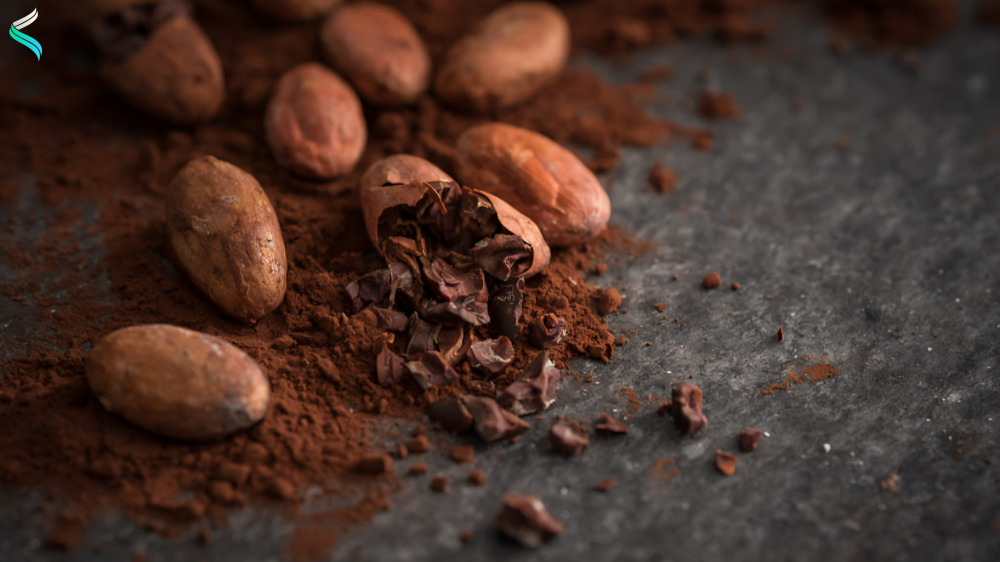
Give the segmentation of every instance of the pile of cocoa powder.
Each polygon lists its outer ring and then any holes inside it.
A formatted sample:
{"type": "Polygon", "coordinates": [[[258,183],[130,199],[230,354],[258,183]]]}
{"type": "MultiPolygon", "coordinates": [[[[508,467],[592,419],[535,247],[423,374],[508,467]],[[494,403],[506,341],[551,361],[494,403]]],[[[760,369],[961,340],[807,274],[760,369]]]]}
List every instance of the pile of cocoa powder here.
{"type": "MultiPolygon", "coordinates": [[[[370,140],[354,173],[331,182],[306,182],[277,167],[264,143],[261,116],[276,80],[294,64],[319,59],[318,23],[280,24],[270,22],[239,2],[197,1],[196,17],[219,51],[226,72],[227,92],[221,115],[208,125],[187,129],[168,127],[120,104],[98,77],[91,42],[53,6],[41,5],[47,21],[34,33],[45,47],[45,65],[24,57],[8,63],[0,96],[0,124],[11,141],[0,145],[0,203],[38,200],[53,212],[39,224],[10,213],[4,234],[19,242],[4,249],[18,280],[0,287],[0,293],[26,307],[25,336],[4,338],[6,356],[0,381],[0,482],[14,486],[51,486],[50,508],[57,516],[48,542],[66,548],[82,543],[89,517],[101,506],[121,507],[144,526],[173,537],[193,527],[225,529],[225,507],[253,501],[281,503],[294,513],[307,483],[354,501],[351,508],[328,514],[325,536],[388,508],[388,494],[401,484],[391,473],[375,478],[351,470],[357,461],[373,451],[389,451],[411,436],[398,428],[425,421],[423,408],[441,395],[474,392],[473,375],[466,370],[453,388],[416,393],[406,388],[381,388],[373,380],[378,328],[352,312],[345,286],[381,264],[365,234],[354,187],[361,172],[377,158],[396,153],[415,154],[451,170],[454,140],[472,124],[489,120],[513,123],[586,150],[585,160],[595,172],[615,168],[621,145],[652,146],[674,136],[705,146],[709,131],[690,131],[649,115],[642,106],[666,72],[654,72],[638,83],[612,87],[587,70],[569,69],[532,100],[489,116],[452,112],[425,96],[412,108],[366,111],[370,140]],[[93,397],[83,377],[84,358],[95,341],[112,330],[141,323],[170,323],[218,335],[247,351],[268,373],[274,394],[266,419],[253,429],[218,442],[194,445],[157,438],[106,413],[93,397]],[[183,162],[207,153],[251,171],[270,196],[281,223],[289,258],[288,291],[281,307],[251,328],[224,317],[172,264],[166,234],[164,203],[165,188],[183,162]]],[[[728,41],[763,39],[769,31],[754,20],[753,9],[769,2],[605,1],[561,3],[571,23],[575,49],[609,52],[663,43],[680,36],[716,36],[728,41]]],[[[528,282],[524,308],[526,320],[555,311],[569,323],[569,337],[550,351],[560,368],[578,354],[609,362],[615,352],[605,320],[598,314],[591,273],[603,252],[631,253],[644,249],[614,227],[589,245],[555,252],[546,272],[528,282]]],[[[414,22],[435,60],[500,2],[400,0],[392,3],[414,22]]],[[[501,388],[533,357],[521,350],[496,385],[501,388]]]]}

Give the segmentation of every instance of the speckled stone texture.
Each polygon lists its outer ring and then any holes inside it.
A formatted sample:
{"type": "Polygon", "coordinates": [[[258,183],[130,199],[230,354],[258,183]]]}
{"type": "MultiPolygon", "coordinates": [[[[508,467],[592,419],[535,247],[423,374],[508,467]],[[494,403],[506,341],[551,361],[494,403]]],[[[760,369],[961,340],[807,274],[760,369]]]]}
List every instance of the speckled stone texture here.
{"type": "MultiPolygon", "coordinates": [[[[573,368],[596,382],[565,379],[557,403],[515,444],[476,445],[476,465],[490,477],[483,488],[465,484],[469,468],[450,461],[447,448],[397,463],[401,475],[414,462],[429,462],[428,474],[404,477],[407,489],[393,497],[394,508],[340,540],[332,556],[339,560],[499,560],[678,561],[701,560],[1000,560],[1000,473],[995,464],[1000,438],[1000,34],[972,27],[919,53],[924,69],[913,75],[884,54],[836,56],[827,50],[825,27],[814,26],[783,31],[757,54],[728,50],[708,42],[686,42],[636,55],[631,66],[591,57],[574,60],[622,82],[657,64],[672,64],[678,74],[659,88],[695,99],[698,69],[710,68],[715,85],[735,96],[745,113],[743,120],[718,125],[714,152],[696,152],[679,142],[647,150],[626,150],[614,177],[603,178],[613,201],[612,221],[659,245],[644,258],[615,260],[594,284],[621,288],[627,313],[609,318],[613,327],[636,332],[609,366],[580,360],[573,368]],[[489,522],[507,490],[540,496],[567,531],[538,551],[525,551],[495,534],[489,522]],[[626,436],[594,435],[584,455],[569,459],[546,451],[545,435],[555,414],[595,420],[602,411],[621,417],[629,406],[621,387],[632,387],[644,405],[626,420],[632,431],[626,436]],[[679,437],[646,394],[669,397],[670,383],[687,379],[703,388],[710,427],[693,437],[679,437]],[[841,375],[766,395],[754,391],[786,379],[782,372],[807,355],[824,357],[841,375]],[[656,160],[677,172],[681,185],[672,195],[656,195],[644,183],[656,160]],[[739,453],[737,433],[749,425],[769,432],[754,453],[739,453]],[[715,449],[732,450],[740,459],[734,477],[724,477],[712,464],[715,449]],[[452,477],[447,494],[432,493],[427,483],[438,472],[452,477]],[[704,274],[720,271],[724,286],[708,292],[700,287],[704,274]],[[658,459],[673,459],[679,476],[650,472],[658,459]],[[896,492],[881,491],[879,482],[895,471],[901,477],[896,492]],[[610,475],[618,484],[608,493],[594,492],[591,485],[610,475]],[[458,539],[466,528],[476,533],[469,546],[458,539]],[[665,301],[667,320],[652,306],[665,301]],[[782,344],[774,337],[780,325],[787,336],[782,344]]],[[[105,547],[100,556],[87,548],[64,555],[37,545],[50,520],[31,508],[41,492],[23,491],[0,506],[0,557],[4,560],[123,560],[144,551],[151,562],[276,560],[294,525],[279,514],[250,509],[233,514],[233,529],[216,533],[211,545],[164,541],[111,514],[94,526],[88,544],[105,547]]],[[[23,306],[0,297],[0,326],[19,326],[23,306]]],[[[700,123],[691,113],[665,105],[654,110],[686,124],[700,123]]],[[[25,198],[2,212],[41,213],[25,198]]],[[[19,240],[0,232],[0,246],[27,241],[27,230],[19,240]]]]}

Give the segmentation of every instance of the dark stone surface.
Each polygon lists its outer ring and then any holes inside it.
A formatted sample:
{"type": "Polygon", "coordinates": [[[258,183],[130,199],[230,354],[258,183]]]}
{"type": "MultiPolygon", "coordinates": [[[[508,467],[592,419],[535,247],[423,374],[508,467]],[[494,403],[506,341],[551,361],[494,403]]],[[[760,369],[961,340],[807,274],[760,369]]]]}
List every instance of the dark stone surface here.
{"type": "MultiPolygon", "coordinates": [[[[993,464],[1000,441],[1000,302],[1000,34],[975,29],[949,37],[922,53],[923,72],[910,75],[885,54],[836,57],[825,50],[825,28],[784,32],[757,56],[695,41],[637,55],[632,66],[618,70],[610,60],[581,60],[616,80],[625,80],[656,64],[671,63],[679,73],[660,90],[695,96],[697,70],[710,67],[718,87],[734,94],[747,115],[742,121],[717,126],[716,151],[702,154],[679,144],[626,152],[610,186],[615,222],[660,245],[642,259],[610,260],[610,271],[593,283],[621,287],[627,312],[609,319],[613,327],[636,332],[609,366],[580,360],[574,370],[596,378],[590,384],[567,377],[560,389],[560,400],[515,444],[476,445],[476,464],[490,476],[483,488],[464,484],[470,466],[457,466],[442,449],[396,463],[401,474],[415,461],[432,465],[427,475],[403,478],[407,489],[393,497],[394,508],[339,540],[333,558],[375,560],[508,560],[1000,560],[1000,473],[993,464]],[[680,437],[650,401],[628,418],[629,436],[594,435],[588,452],[570,460],[546,451],[545,434],[555,414],[595,420],[602,411],[620,415],[629,407],[621,387],[667,398],[671,382],[688,379],[703,388],[710,427],[693,437],[680,437]],[[525,551],[494,534],[489,522],[506,490],[538,495],[567,530],[538,551],[525,551]],[[784,379],[783,370],[805,356],[820,356],[840,370],[840,376],[767,396],[754,392],[784,379]],[[643,185],[654,160],[677,171],[681,186],[673,195],[655,195],[643,185]],[[738,452],[738,431],[754,425],[769,432],[754,453],[738,452]],[[727,479],[712,466],[716,448],[738,453],[736,475],[727,479]],[[650,477],[655,461],[673,458],[681,475],[667,482],[650,477]],[[431,493],[428,482],[439,472],[454,482],[446,494],[431,493]],[[710,292],[699,287],[704,274],[719,270],[725,285],[710,292]],[[878,482],[894,471],[902,477],[896,492],[880,491],[878,482]],[[591,485],[610,475],[619,484],[607,494],[591,491],[591,485]],[[465,528],[476,532],[471,546],[458,541],[465,528]],[[652,306],[661,301],[669,304],[667,321],[652,306]],[[774,338],[779,325],[786,331],[783,344],[774,338]]],[[[93,526],[87,549],[63,554],[38,546],[50,520],[33,508],[41,492],[23,491],[0,508],[0,557],[4,560],[125,560],[134,552],[147,552],[149,561],[276,560],[293,526],[279,514],[248,510],[233,514],[233,530],[217,532],[210,546],[197,546],[192,537],[169,543],[111,514],[93,526]]],[[[0,297],[0,327],[25,330],[21,305],[0,297]]],[[[677,108],[663,110],[681,123],[699,120],[677,108]]],[[[28,213],[35,205],[26,198],[3,212],[28,213]]],[[[0,245],[17,243],[4,233],[0,245]]]]}

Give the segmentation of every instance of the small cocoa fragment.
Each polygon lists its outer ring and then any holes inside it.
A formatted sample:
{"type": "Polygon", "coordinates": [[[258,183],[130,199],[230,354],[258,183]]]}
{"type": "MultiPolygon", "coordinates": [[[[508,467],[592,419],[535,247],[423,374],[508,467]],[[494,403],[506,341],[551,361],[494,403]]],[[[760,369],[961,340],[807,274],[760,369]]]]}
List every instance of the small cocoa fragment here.
{"type": "Polygon", "coordinates": [[[722,283],[720,274],[716,272],[711,272],[705,276],[702,282],[702,286],[707,289],[713,289],[719,287],[722,283]]]}
{"type": "Polygon", "coordinates": [[[701,93],[699,100],[698,111],[701,116],[707,119],[718,120],[735,120],[742,117],[742,111],[736,103],[735,99],[727,93],[706,91],[701,93]]]}
{"type": "Polygon", "coordinates": [[[785,338],[785,334],[783,328],[784,327],[779,327],[776,337],[779,342],[783,342],[785,338]]]}
{"type": "Polygon", "coordinates": [[[720,471],[727,476],[731,476],[735,473],[736,465],[738,461],[737,457],[731,453],[716,449],[714,458],[715,464],[720,471]]]}
{"type": "Polygon", "coordinates": [[[595,427],[597,431],[601,431],[609,433],[620,434],[628,434],[629,430],[628,426],[627,426],[606,413],[602,413],[599,418],[595,427]]]}
{"type": "Polygon", "coordinates": [[[430,444],[428,438],[423,435],[418,435],[405,444],[409,452],[415,454],[421,454],[430,451],[430,444]]]}
{"type": "Polygon", "coordinates": [[[357,472],[373,475],[390,474],[393,469],[393,460],[388,454],[371,454],[360,459],[355,463],[354,467],[357,472]]]}
{"type": "Polygon", "coordinates": [[[494,290],[489,303],[489,314],[492,321],[490,329],[493,333],[511,340],[516,339],[519,332],[518,325],[522,317],[523,309],[523,293],[525,284],[523,279],[516,280],[518,281],[499,284],[494,290]]]}
{"type": "Polygon", "coordinates": [[[468,544],[472,542],[474,538],[474,534],[472,530],[466,529],[461,532],[459,538],[462,543],[468,544]]]}
{"type": "Polygon", "coordinates": [[[451,449],[451,459],[460,464],[466,464],[474,460],[475,450],[472,446],[466,445],[457,445],[451,449]]]}
{"type": "Polygon", "coordinates": [[[598,303],[599,312],[603,315],[610,314],[617,311],[622,302],[622,297],[620,293],[617,289],[611,287],[599,292],[598,303]]]}
{"type": "Polygon", "coordinates": [[[466,356],[471,366],[495,375],[503,370],[513,361],[513,347],[510,340],[505,335],[498,338],[483,340],[472,344],[466,356]]]}
{"type": "Polygon", "coordinates": [[[420,475],[426,473],[430,467],[425,463],[416,463],[411,465],[408,471],[409,475],[420,475]]]}
{"type": "Polygon", "coordinates": [[[573,456],[581,455],[589,446],[589,432],[585,426],[562,416],[557,416],[549,430],[547,441],[549,449],[557,453],[573,456]]]}
{"type": "Polygon", "coordinates": [[[450,398],[444,398],[436,401],[427,407],[427,412],[430,418],[441,425],[442,429],[455,433],[460,433],[469,429],[473,424],[473,419],[472,415],[461,400],[450,398]]]}
{"type": "Polygon", "coordinates": [[[443,386],[450,385],[458,379],[458,375],[451,366],[438,351],[427,351],[421,355],[418,360],[406,362],[405,366],[419,386],[425,390],[435,386],[443,386]]]}
{"type": "Polygon", "coordinates": [[[677,182],[677,177],[674,171],[664,167],[660,163],[655,163],[650,172],[648,180],[655,190],[659,193],[671,193],[675,190],[677,182]]]}
{"type": "Polygon", "coordinates": [[[498,399],[500,405],[517,415],[524,415],[545,410],[556,400],[556,391],[561,373],[550,359],[547,351],[543,351],[537,355],[519,376],[519,379],[505,389],[498,399]]]}
{"type": "Polygon", "coordinates": [[[748,452],[755,451],[762,437],[762,431],[757,428],[743,428],[739,434],[739,443],[742,450],[748,452]]]}
{"type": "Polygon", "coordinates": [[[702,396],[702,390],[689,382],[680,382],[672,385],[672,397],[670,410],[676,428],[683,434],[693,434],[708,426],[708,419],[701,410],[702,396]]]}
{"type": "Polygon", "coordinates": [[[390,387],[400,383],[403,379],[406,372],[404,359],[390,350],[384,344],[376,359],[376,371],[378,383],[384,387],[390,387]]]}
{"type": "Polygon", "coordinates": [[[613,478],[607,477],[598,482],[599,483],[594,484],[593,489],[596,491],[607,492],[615,486],[616,482],[613,478]]]}
{"type": "Polygon", "coordinates": [[[430,486],[433,491],[440,493],[446,492],[450,481],[449,477],[442,475],[438,475],[433,478],[430,486]]]}
{"type": "Polygon", "coordinates": [[[482,470],[478,469],[474,469],[469,472],[468,479],[468,483],[473,486],[483,486],[487,481],[487,476],[482,470]]]}
{"type": "Polygon", "coordinates": [[[462,401],[473,416],[475,430],[484,441],[491,442],[499,439],[514,437],[523,433],[530,429],[530,425],[511,413],[503,409],[492,399],[484,397],[467,396],[462,397],[462,401]]]}
{"type": "Polygon", "coordinates": [[[533,346],[542,349],[547,349],[562,342],[567,333],[568,324],[565,319],[552,313],[548,313],[535,320],[531,325],[529,337],[533,346]]]}
{"type": "Polygon", "coordinates": [[[536,548],[544,542],[553,538],[563,531],[563,525],[552,517],[547,511],[539,498],[532,496],[526,496],[516,493],[508,493],[503,498],[503,504],[501,509],[494,518],[493,524],[505,535],[525,547],[536,548]]]}

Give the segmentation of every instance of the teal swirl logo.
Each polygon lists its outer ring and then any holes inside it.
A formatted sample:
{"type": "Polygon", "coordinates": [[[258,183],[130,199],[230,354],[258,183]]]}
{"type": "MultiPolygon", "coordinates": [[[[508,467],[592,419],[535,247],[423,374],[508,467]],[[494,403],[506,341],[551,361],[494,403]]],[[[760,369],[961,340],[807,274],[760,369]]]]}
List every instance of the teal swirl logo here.
{"type": "Polygon", "coordinates": [[[27,16],[14,22],[11,26],[9,32],[10,36],[15,40],[31,50],[35,55],[39,61],[42,54],[42,48],[39,42],[33,38],[19,31],[28,26],[38,18],[38,11],[36,9],[27,16]]]}

